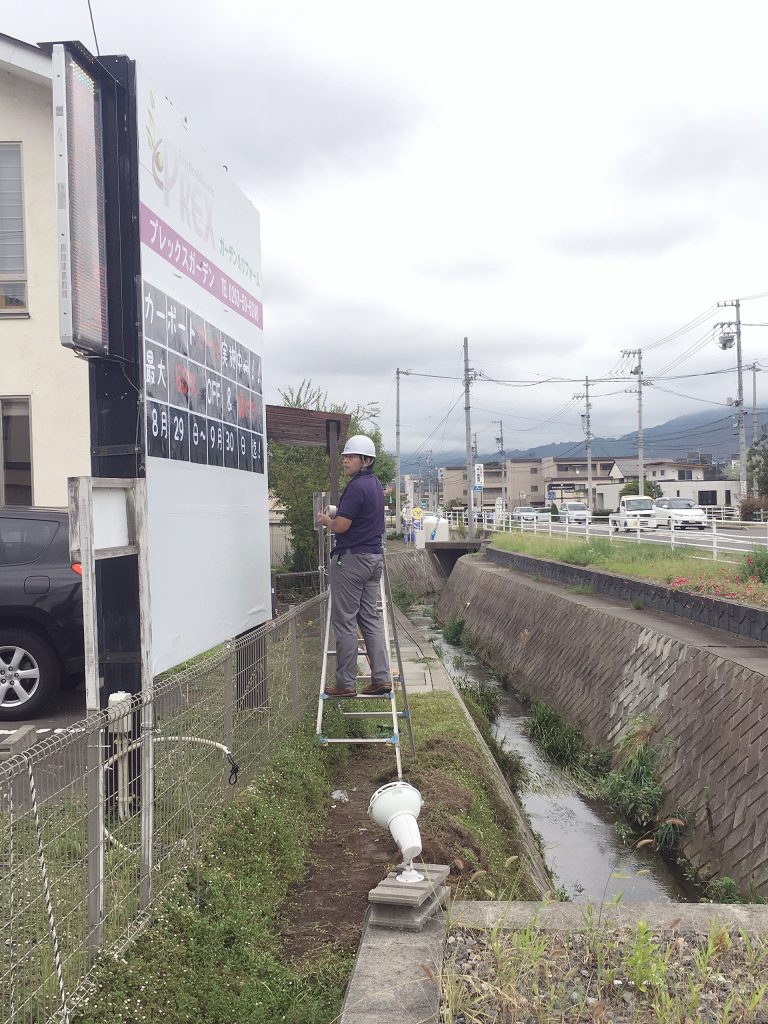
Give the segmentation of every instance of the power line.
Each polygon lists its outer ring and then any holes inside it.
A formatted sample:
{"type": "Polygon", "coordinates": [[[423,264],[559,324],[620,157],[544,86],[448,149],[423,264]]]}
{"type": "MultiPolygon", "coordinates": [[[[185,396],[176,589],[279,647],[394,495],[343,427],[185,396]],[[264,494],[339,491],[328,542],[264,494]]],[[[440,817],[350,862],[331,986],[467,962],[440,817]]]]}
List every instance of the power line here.
{"type": "Polygon", "coordinates": [[[100,56],[100,51],[95,26],[93,14],[91,4],[91,0],[87,0],[87,4],[96,48],[97,56],[100,56]]]}

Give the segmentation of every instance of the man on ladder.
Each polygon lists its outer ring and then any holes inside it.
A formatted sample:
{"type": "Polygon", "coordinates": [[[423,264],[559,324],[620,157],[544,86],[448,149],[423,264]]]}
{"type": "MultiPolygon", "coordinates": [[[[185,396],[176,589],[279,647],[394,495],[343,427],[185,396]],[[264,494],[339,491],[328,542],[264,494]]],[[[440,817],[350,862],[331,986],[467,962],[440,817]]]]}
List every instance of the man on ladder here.
{"type": "Polygon", "coordinates": [[[336,698],[355,697],[357,692],[358,625],[362,633],[371,669],[371,683],[360,692],[366,696],[388,695],[392,688],[391,671],[382,615],[379,606],[380,583],[383,569],[383,537],[385,530],[383,487],[372,471],[376,455],[374,442],[366,435],[355,435],[347,440],[343,453],[343,472],[350,479],[343,492],[335,515],[319,514],[318,523],[333,532],[335,540],[330,563],[331,622],[336,638],[336,676],[335,687],[325,689],[326,696],[336,698]]]}

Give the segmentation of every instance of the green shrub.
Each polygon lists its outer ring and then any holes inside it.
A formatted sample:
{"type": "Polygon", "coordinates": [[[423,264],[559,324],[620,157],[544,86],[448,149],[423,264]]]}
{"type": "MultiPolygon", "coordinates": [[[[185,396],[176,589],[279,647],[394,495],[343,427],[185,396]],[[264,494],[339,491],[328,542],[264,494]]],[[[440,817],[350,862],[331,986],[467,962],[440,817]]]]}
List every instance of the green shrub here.
{"type": "Polygon", "coordinates": [[[391,587],[391,594],[393,602],[405,613],[416,601],[418,596],[414,590],[407,584],[402,582],[394,582],[391,587]]]}
{"type": "Polygon", "coordinates": [[[752,578],[758,579],[763,583],[768,583],[768,549],[763,547],[755,547],[749,554],[745,555],[739,567],[739,578],[745,582],[752,578]]]}
{"type": "Polygon", "coordinates": [[[742,902],[742,898],[741,893],[737,884],[733,879],[727,876],[718,876],[709,880],[704,887],[704,893],[707,900],[716,903],[738,903],[742,902]]]}
{"type": "Polygon", "coordinates": [[[443,630],[443,636],[446,642],[455,645],[460,645],[464,628],[464,620],[453,618],[445,626],[443,630]]]}
{"type": "Polygon", "coordinates": [[[485,743],[499,767],[506,781],[512,791],[519,794],[528,778],[528,772],[525,760],[517,751],[510,750],[494,736],[484,707],[474,699],[472,686],[459,684],[459,688],[466,707],[482,736],[485,743]]]}
{"type": "Polygon", "coordinates": [[[601,784],[602,794],[619,815],[631,823],[645,829],[656,825],[663,794],[658,774],[658,754],[656,748],[649,746],[652,727],[646,720],[638,719],[619,743],[619,765],[607,774],[601,784]]]}
{"type": "Polygon", "coordinates": [[[573,769],[583,767],[587,761],[589,752],[585,739],[579,730],[565,723],[555,711],[540,702],[534,702],[531,706],[528,724],[528,732],[531,739],[539,745],[548,758],[560,766],[573,769]]]}
{"type": "Polygon", "coordinates": [[[487,721],[491,724],[495,723],[499,716],[501,709],[501,694],[498,687],[487,683],[477,682],[465,677],[457,682],[457,687],[463,698],[469,698],[479,707],[487,721]]]}

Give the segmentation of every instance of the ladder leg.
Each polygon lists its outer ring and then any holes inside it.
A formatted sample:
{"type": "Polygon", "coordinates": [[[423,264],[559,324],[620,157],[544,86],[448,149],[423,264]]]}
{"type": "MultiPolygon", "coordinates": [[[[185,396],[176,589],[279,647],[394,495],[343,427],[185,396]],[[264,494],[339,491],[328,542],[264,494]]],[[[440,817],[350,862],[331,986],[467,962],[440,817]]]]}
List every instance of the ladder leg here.
{"type": "Polygon", "coordinates": [[[324,696],[327,679],[331,616],[331,593],[329,587],[327,591],[328,596],[327,601],[327,609],[324,636],[322,665],[320,687],[316,725],[316,733],[318,736],[322,734],[322,728],[323,706],[325,702],[324,696]]]}
{"type": "Polygon", "coordinates": [[[389,576],[385,553],[382,578],[385,600],[384,606],[391,617],[392,629],[398,669],[403,696],[403,704],[412,756],[415,756],[415,745],[413,737],[412,722],[409,709],[406,682],[396,623],[389,576]]]}

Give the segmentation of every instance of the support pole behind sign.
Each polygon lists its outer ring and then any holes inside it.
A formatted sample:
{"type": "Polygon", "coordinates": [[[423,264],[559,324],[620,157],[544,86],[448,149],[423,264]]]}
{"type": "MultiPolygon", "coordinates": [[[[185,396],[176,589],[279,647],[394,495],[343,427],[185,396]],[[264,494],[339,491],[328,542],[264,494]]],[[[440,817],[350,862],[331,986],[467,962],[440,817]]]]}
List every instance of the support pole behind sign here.
{"type": "Polygon", "coordinates": [[[140,723],[141,737],[141,853],[140,880],[140,906],[142,911],[146,910],[151,902],[152,889],[154,821],[154,784],[155,780],[154,761],[155,752],[154,744],[155,708],[151,693],[153,685],[151,613],[148,556],[148,533],[146,480],[136,479],[128,496],[128,508],[133,538],[137,546],[140,634],[140,662],[142,702],[140,723]]]}
{"type": "MultiPolygon", "coordinates": [[[[96,583],[96,561],[94,545],[92,479],[87,477],[70,479],[68,484],[71,558],[81,563],[84,635],[86,696],[86,712],[88,720],[98,716],[100,710],[98,629],[96,583]]],[[[87,774],[87,824],[88,842],[86,863],[87,881],[87,942],[89,963],[94,963],[102,944],[104,888],[104,775],[102,769],[102,756],[104,744],[104,729],[88,729],[88,743],[86,756],[87,774]]]]}
{"type": "Polygon", "coordinates": [[[330,462],[330,503],[337,506],[339,499],[339,442],[341,427],[340,421],[336,420],[327,420],[326,425],[327,446],[330,462]]]}

